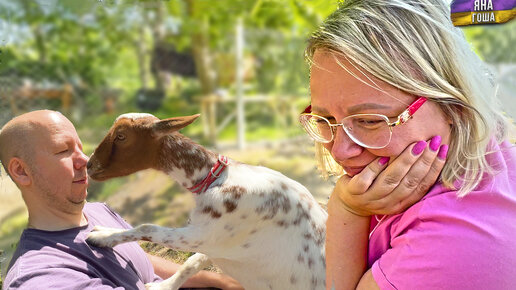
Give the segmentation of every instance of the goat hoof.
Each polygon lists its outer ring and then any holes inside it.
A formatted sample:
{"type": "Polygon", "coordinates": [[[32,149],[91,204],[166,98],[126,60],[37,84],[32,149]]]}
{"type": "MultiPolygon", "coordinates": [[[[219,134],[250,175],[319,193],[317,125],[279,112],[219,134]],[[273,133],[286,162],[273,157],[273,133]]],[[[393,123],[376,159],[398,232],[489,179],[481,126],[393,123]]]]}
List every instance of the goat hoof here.
{"type": "Polygon", "coordinates": [[[148,283],[146,284],[145,285],[146,289],[149,290],[159,290],[163,288],[159,285],[162,283],[148,283]]]}
{"type": "Polygon", "coordinates": [[[118,234],[126,230],[119,229],[105,228],[106,227],[95,226],[93,230],[87,235],[86,242],[91,245],[99,247],[113,247],[116,245],[121,243],[122,241],[118,239],[118,234]]]}

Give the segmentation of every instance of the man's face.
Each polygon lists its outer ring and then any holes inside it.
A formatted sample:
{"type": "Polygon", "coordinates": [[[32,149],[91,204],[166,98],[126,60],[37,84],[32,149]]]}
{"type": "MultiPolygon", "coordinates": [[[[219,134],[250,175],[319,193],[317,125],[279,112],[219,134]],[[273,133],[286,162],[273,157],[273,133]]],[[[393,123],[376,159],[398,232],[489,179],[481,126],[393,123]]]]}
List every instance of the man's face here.
{"type": "Polygon", "coordinates": [[[34,191],[38,196],[48,207],[69,213],[75,213],[83,208],[87,194],[88,181],[86,169],[88,158],[82,151],[82,144],[73,125],[65,118],[58,114],[52,114],[47,122],[42,125],[42,130],[39,130],[34,137],[34,158],[31,163],[31,167],[34,191]]]}

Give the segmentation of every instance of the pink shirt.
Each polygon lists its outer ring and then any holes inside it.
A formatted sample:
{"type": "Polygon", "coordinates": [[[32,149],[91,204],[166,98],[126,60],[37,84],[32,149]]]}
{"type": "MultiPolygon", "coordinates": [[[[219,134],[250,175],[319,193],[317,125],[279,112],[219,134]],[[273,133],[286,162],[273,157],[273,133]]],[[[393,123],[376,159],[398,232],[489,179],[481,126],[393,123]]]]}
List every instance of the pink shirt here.
{"type": "Polygon", "coordinates": [[[488,155],[488,163],[497,168],[500,172],[492,178],[485,178],[477,188],[462,199],[457,198],[456,191],[444,188],[441,184],[436,184],[423,199],[401,214],[385,217],[379,224],[374,217],[370,228],[376,227],[370,238],[369,245],[368,264],[375,280],[382,289],[516,289],[516,149],[507,141],[493,146],[500,151],[488,155]]]}

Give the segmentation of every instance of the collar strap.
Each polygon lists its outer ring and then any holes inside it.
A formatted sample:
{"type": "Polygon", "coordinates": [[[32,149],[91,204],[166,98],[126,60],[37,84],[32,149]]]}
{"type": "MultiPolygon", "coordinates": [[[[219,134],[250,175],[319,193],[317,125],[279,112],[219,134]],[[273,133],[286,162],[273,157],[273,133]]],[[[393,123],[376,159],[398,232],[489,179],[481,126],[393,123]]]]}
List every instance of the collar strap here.
{"type": "Polygon", "coordinates": [[[226,156],[220,155],[219,154],[217,162],[215,164],[211,169],[209,173],[202,181],[191,187],[187,188],[189,190],[193,193],[204,193],[208,188],[221,174],[229,164],[229,160],[226,156]]]}

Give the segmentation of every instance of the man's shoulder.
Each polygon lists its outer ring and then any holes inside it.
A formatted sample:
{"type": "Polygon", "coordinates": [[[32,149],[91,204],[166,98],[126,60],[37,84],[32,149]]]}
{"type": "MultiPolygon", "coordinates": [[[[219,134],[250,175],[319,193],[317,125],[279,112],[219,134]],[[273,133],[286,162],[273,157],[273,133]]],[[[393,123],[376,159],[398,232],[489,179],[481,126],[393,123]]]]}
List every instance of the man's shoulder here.
{"type": "Polygon", "coordinates": [[[111,213],[115,213],[106,203],[100,202],[88,202],[84,205],[83,212],[89,213],[90,212],[95,213],[100,212],[111,213]]]}
{"type": "Polygon", "coordinates": [[[87,217],[89,222],[93,225],[100,225],[105,227],[124,228],[130,229],[132,227],[114,210],[105,203],[99,202],[87,202],[84,207],[83,212],[87,217]]]}

